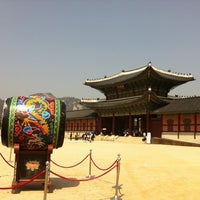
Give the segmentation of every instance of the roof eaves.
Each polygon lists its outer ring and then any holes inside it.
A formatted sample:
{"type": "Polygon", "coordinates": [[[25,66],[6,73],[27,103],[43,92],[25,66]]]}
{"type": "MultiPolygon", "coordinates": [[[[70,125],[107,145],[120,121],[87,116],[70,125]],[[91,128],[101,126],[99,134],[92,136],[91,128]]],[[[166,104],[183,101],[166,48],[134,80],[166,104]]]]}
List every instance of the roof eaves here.
{"type": "Polygon", "coordinates": [[[151,67],[157,72],[161,74],[164,74],[169,76],[173,76],[179,78],[185,78],[189,79],[194,80],[194,78],[190,73],[188,74],[179,73],[168,71],[163,70],[158,68],[154,66],[151,67]]]}
{"type": "Polygon", "coordinates": [[[114,75],[107,77],[96,79],[87,79],[84,84],[86,85],[90,85],[90,83],[98,83],[112,80],[118,78],[128,76],[132,74],[135,74],[141,72],[145,70],[147,66],[144,66],[144,67],[133,70],[125,71],[123,71],[114,75]]]}

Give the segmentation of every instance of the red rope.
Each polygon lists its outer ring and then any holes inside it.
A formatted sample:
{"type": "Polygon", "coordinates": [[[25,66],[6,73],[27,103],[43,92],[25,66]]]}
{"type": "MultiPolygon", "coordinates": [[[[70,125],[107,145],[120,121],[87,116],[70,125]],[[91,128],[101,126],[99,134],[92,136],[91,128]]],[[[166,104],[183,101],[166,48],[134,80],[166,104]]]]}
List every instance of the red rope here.
{"type": "Polygon", "coordinates": [[[92,180],[97,179],[103,176],[111,171],[116,167],[117,167],[117,165],[113,165],[115,166],[111,166],[113,167],[109,169],[109,170],[98,176],[85,179],[80,179],[72,178],[68,178],[58,174],[50,170],[50,172],[56,176],[57,176],[63,179],[70,181],[88,181],[92,180]]]}
{"type": "Polygon", "coordinates": [[[85,158],[78,163],[74,165],[70,166],[63,166],[58,164],[51,160],[52,163],[59,167],[64,168],[71,168],[75,167],[79,165],[84,161],[87,159],[90,154],[88,154],[85,158]]]}
{"type": "Polygon", "coordinates": [[[97,165],[92,158],[91,156],[90,158],[95,167],[100,170],[105,171],[106,171],[116,164],[117,160],[110,166],[107,168],[101,168],[97,166],[97,165]]]}
{"type": "Polygon", "coordinates": [[[1,156],[6,163],[13,168],[15,167],[13,166],[5,159],[1,153],[0,154],[1,156]]]}
{"type": "Polygon", "coordinates": [[[28,181],[20,184],[11,186],[12,187],[0,187],[0,190],[13,189],[22,187],[32,182],[36,179],[38,178],[43,174],[44,174],[45,171],[41,171],[41,172],[28,181]]]}

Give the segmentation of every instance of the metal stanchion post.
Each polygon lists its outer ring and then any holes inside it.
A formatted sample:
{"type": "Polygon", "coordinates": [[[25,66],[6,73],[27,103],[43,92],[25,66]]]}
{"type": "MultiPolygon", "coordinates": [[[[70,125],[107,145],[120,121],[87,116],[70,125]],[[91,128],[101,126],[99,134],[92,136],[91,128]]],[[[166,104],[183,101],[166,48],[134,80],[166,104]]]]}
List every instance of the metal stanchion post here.
{"type": "Polygon", "coordinates": [[[119,188],[120,189],[122,188],[119,186],[119,182],[120,168],[120,163],[121,157],[120,159],[120,154],[118,154],[117,159],[117,168],[116,181],[116,185],[114,186],[115,190],[115,196],[112,198],[110,199],[115,200],[121,200],[121,199],[118,195],[119,188]]]}
{"type": "Polygon", "coordinates": [[[92,178],[93,176],[91,174],[91,160],[92,150],[90,148],[90,154],[89,167],[89,176],[88,174],[87,178],[92,178]]]}
{"type": "Polygon", "coordinates": [[[46,200],[47,196],[48,184],[49,175],[48,177],[49,173],[49,167],[50,169],[49,165],[50,167],[48,160],[46,163],[45,176],[44,192],[44,195],[43,200],[46,200]]]}

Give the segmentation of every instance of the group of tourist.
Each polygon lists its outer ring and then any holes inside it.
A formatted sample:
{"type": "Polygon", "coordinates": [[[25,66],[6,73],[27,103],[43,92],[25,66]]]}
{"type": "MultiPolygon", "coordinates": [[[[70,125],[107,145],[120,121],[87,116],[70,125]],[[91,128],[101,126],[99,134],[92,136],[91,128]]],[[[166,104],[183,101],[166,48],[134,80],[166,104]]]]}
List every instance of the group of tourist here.
{"type": "MultiPolygon", "coordinates": [[[[81,138],[78,133],[75,133],[74,138],[76,140],[80,139],[80,138],[85,141],[89,141],[89,142],[93,141],[95,137],[95,133],[92,131],[88,131],[90,132],[84,132],[86,133],[82,134],[81,138]]],[[[74,133],[70,132],[70,140],[74,139],[73,138],[73,134],[74,133]]]]}

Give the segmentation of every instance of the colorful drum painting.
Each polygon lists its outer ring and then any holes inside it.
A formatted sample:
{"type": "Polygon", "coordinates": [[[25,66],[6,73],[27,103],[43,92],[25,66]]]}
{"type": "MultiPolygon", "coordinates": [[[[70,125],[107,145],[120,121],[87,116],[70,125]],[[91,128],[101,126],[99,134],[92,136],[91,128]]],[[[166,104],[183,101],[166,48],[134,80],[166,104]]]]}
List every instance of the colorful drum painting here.
{"type": "Polygon", "coordinates": [[[52,98],[48,98],[39,96],[21,96],[17,97],[12,97],[5,100],[4,105],[2,117],[2,123],[1,138],[2,144],[8,147],[14,147],[14,144],[19,144],[21,149],[36,150],[42,150],[47,149],[48,145],[52,144],[54,148],[58,148],[63,145],[65,129],[66,115],[66,107],[64,102],[52,98]]]}

